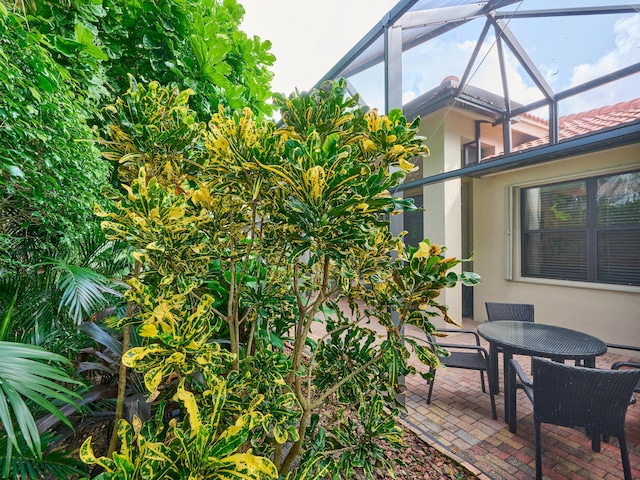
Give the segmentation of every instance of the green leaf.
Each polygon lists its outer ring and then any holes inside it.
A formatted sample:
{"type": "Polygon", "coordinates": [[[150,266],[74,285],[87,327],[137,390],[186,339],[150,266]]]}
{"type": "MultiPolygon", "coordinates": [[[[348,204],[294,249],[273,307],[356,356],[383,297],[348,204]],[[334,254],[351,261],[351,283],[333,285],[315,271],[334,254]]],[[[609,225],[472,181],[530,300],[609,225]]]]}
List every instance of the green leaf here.
{"type": "Polygon", "coordinates": [[[56,398],[66,403],[73,404],[72,398],[79,396],[56,382],[62,382],[69,384],[78,383],[73,380],[62,370],[45,362],[69,363],[67,359],[36,346],[0,341],[0,421],[4,426],[10,442],[19,450],[16,434],[13,427],[15,421],[29,449],[36,455],[40,455],[40,438],[33,416],[25,402],[25,397],[39,405],[46,411],[62,418],[61,412],[46,397],[56,398]]]}
{"type": "Polygon", "coordinates": [[[74,29],[75,39],[77,42],[85,46],[93,45],[94,40],[94,36],[91,31],[84,27],[81,22],[76,22],[74,29]]]}

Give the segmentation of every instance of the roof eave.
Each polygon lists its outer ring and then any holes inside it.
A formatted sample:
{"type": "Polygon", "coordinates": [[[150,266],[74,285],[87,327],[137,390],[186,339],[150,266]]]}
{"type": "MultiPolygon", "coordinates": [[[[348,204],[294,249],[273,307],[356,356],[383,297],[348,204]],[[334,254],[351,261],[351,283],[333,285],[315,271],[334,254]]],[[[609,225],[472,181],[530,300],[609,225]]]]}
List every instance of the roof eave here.
{"type": "Polygon", "coordinates": [[[475,177],[504,172],[513,169],[555,161],[570,157],[606,150],[640,142],[640,121],[630,123],[578,137],[573,137],[556,144],[543,146],[502,156],[492,160],[431,176],[401,185],[399,189],[403,191],[425,185],[438,183],[456,178],[475,177]]]}

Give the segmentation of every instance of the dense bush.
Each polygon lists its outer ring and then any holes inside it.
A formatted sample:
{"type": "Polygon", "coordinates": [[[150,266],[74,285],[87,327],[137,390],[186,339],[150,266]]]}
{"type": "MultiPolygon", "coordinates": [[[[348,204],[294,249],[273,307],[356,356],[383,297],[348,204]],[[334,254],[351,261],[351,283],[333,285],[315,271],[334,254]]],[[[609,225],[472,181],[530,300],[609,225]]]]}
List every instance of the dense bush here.
{"type": "MultiPolygon", "coordinates": [[[[128,88],[130,72],[144,79],[158,79],[197,90],[199,102],[193,105],[200,121],[207,120],[220,104],[230,108],[249,105],[262,114],[272,112],[269,104],[272,55],[268,53],[269,43],[248,37],[237,29],[244,10],[235,0],[162,0],[150,2],[133,0],[81,0],[10,2],[0,0],[0,81],[4,87],[0,101],[0,339],[39,345],[71,358],[90,342],[76,331],[77,324],[122,295],[108,280],[130,270],[132,265],[118,245],[106,241],[92,212],[94,204],[108,202],[100,191],[110,184],[119,187],[111,165],[101,159],[95,143],[104,125],[101,107],[128,88]]],[[[11,416],[5,408],[0,443],[6,467],[17,468],[23,478],[47,470],[61,478],[67,478],[75,465],[61,466],[65,459],[50,453],[42,460],[32,417],[57,410],[44,407],[34,399],[50,399],[55,390],[46,390],[42,384],[34,384],[35,389],[26,388],[24,398],[13,397],[12,405],[21,405],[20,415],[11,416]]],[[[24,375],[42,370],[42,364],[12,362],[0,376],[6,387],[0,391],[0,407],[9,400],[11,375],[24,375]]],[[[54,435],[45,435],[47,443],[59,441],[54,435]]],[[[31,354],[39,349],[25,345],[24,350],[31,354]]]]}
{"type": "MultiPolygon", "coordinates": [[[[393,418],[399,412],[394,396],[402,389],[398,378],[415,372],[407,363],[410,350],[429,366],[438,363],[425,338],[435,330],[429,319],[437,314],[449,321],[447,307],[436,302],[440,290],[461,282],[473,286],[479,278],[473,273],[458,274],[450,270],[461,261],[444,255],[444,248],[424,240],[418,248],[403,249],[401,237],[390,234],[388,216],[414,208],[411,202],[389,194],[414,167],[409,159],[426,153],[415,122],[409,125],[398,110],[384,116],[359,106],[357,98],[347,97],[345,82],[327,83],[311,93],[276,99],[285,125],[279,128],[271,121],[257,120],[250,108],[232,114],[221,108],[206,127],[187,105],[192,91],[177,91],[154,82],[144,85],[133,82],[129,92],[108,109],[111,137],[103,142],[107,157],[118,161],[124,192],[114,197],[114,209],[96,209],[108,238],[129,244],[137,266],[127,280],[127,315],[112,319],[110,326],[121,329],[125,340],[122,363],[143,375],[146,392],[155,412],[155,420],[119,420],[118,442],[112,442],[113,457],[95,458],[88,439],[82,450],[84,461],[100,464],[106,471],[100,478],[119,478],[127,471],[133,479],[161,471],[164,478],[211,478],[222,469],[231,476],[299,478],[349,478],[356,468],[372,479],[378,469],[394,469],[382,445],[401,446],[401,436],[393,418]],[[423,339],[402,339],[403,324],[415,324],[425,332],[423,339]],[[144,344],[129,348],[129,326],[134,326],[144,344]],[[381,339],[367,325],[373,318],[388,330],[381,339]],[[392,322],[391,311],[398,312],[399,323],[392,322]]],[[[127,390],[125,381],[120,386],[121,400],[127,390]]]]}

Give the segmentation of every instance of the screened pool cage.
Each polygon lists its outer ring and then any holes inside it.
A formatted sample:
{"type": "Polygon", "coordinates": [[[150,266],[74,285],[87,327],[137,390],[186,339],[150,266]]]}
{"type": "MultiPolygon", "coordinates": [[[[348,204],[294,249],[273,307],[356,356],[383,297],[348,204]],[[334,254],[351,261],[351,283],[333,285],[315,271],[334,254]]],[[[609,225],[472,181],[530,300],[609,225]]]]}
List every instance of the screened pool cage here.
{"type": "Polygon", "coordinates": [[[363,103],[384,112],[401,107],[408,119],[451,108],[463,109],[476,117],[476,137],[466,145],[459,169],[425,177],[418,175],[402,186],[403,190],[452,178],[505,169],[562,155],[566,148],[596,149],[613,139],[620,144],[636,142],[640,140],[640,123],[624,123],[624,128],[598,130],[592,126],[569,142],[562,139],[559,119],[590,111],[604,113],[614,105],[640,98],[640,4],[622,3],[614,5],[606,1],[504,0],[475,1],[461,0],[402,0],[379,21],[315,86],[328,79],[345,78],[352,93],[358,93],[363,103]],[[501,137],[502,147],[499,152],[483,149],[482,137],[501,137]],[[527,126],[515,128],[524,118],[527,126]],[[530,146],[536,147],[531,155],[527,153],[530,146]]]}

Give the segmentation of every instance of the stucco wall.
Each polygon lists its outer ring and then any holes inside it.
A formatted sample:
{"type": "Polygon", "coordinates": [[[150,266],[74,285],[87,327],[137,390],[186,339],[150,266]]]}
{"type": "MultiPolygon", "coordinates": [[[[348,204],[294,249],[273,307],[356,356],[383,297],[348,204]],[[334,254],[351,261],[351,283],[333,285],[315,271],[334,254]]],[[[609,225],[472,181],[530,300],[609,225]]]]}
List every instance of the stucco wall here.
{"type": "Polygon", "coordinates": [[[640,345],[640,287],[634,287],[545,280],[520,277],[518,195],[512,193],[517,187],[566,178],[577,178],[640,167],[640,144],[548,163],[473,180],[475,270],[484,278],[482,284],[474,289],[474,319],[481,322],[486,320],[485,301],[496,301],[530,303],[535,305],[536,322],[548,323],[575,329],[592,334],[609,343],[640,345]]]}
{"type": "MultiPolygon", "coordinates": [[[[431,242],[447,246],[447,256],[455,256],[460,258],[462,254],[461,235],[461,203],[460,178],[423,187],[424,203],[425,209],[423,213],[424,227],[423,236],[429,238],[431,242]]],[[[460,153],[461,149],[460,134],[457,128],[452,129],[449,123],[454,120],[455,115],[448,115],[444,117],[440,114],[422,120],[420,133],[425,136],[431,153],[424,161],[424,175],[428,176],[460,168],[460,153]]],[[[449,306],[449,314],[456,321],[462,321],[462,286],[444,290],[438,301],[449,306]]],[[[444,327],[444,323],[436,320],[435,324],[440,327],[444,327]]],[[[463,269],[459,264],[455,269],[459,274],[463,269]]]]}

